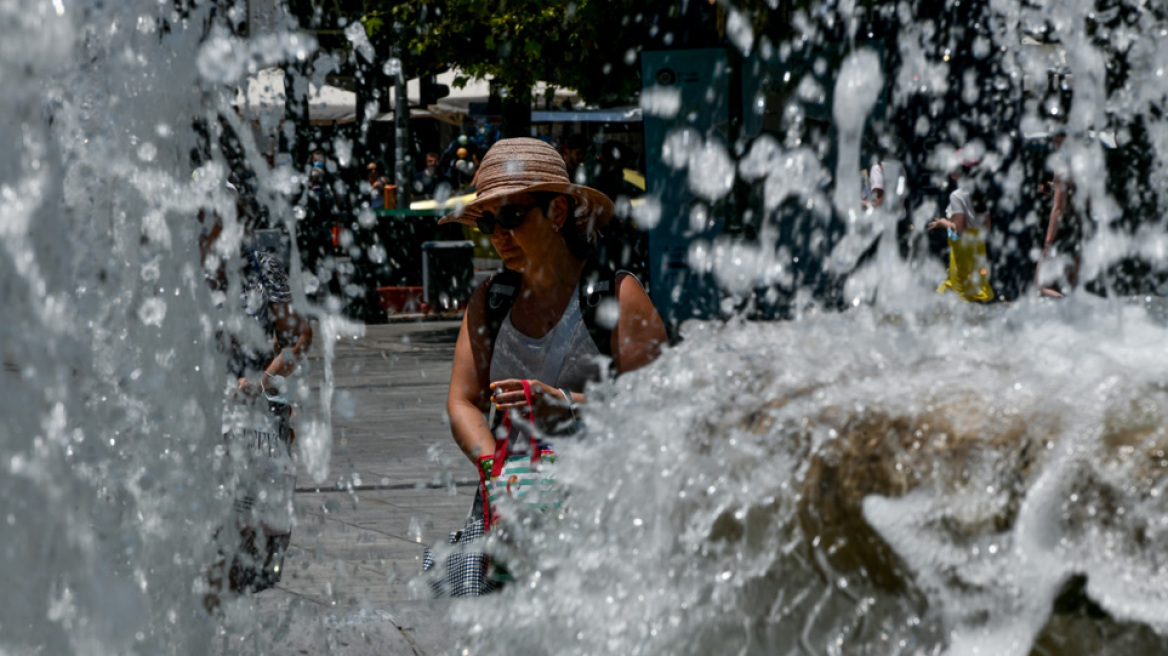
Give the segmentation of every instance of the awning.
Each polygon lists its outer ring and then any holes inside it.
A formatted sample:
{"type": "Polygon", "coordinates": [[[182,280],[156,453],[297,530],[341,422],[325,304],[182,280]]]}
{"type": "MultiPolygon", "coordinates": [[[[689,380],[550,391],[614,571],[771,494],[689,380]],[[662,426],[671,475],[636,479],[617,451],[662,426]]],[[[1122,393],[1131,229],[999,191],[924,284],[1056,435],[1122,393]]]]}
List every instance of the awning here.
{"type": "MultiPolygon", "coordinates": [[[[238,92],[233,104],[242,109],[245,119],[256,120],[265,125],[277,125],[283,121],[285,104],[284,70],[277,68],[261,70],[249,79],[245,87],[238,92]]],[[[328,85],[317,87],[309,83],[308,88],[308,106],[310,123],[317,124],[349,123],[356,120],[356,94],[328,85]]]]}
{"type": "Polygon", "coordinates": [[[637,122],[642,122],[642,111],[640,107],[629,107],[627,108],[599,109],[591,110],[587,109],[563,111],[533,111],[531,119],[533,123],[572,122],[604,122],[608,123],[637,122]]]}
{"type": "MultiPolygon", "coordinates": [[[[437,76],[438,83],[450,86],[450,94],[429,107],[415,107],[420,101],[420,83],[415,79],[407,83],[407,95],[412,106],[410,113],[411,118],[429,118],[460,126],[471,105],[488,103],[491,85],[488,80],[472,79],[464,88],[456,88],[453,83],[455,78],[462,74],[459,70],[451,70],[437,76]]],[[[238,92],[234,104],[241,109],[248,120],[261,124],[266,129],[275,129],[284,119],[285,98],[284,73],[282,69],[273,68],[260,71],[249,79],[245,87],[238,92]]],[[[327,84],[319,88],[309,83],[309,120],[313,125],[356,122],[356,94],[327,84]]],[[[640,122],[641,112],[639,106],[604,110],[574,110],[532,111],[532,122],[640,122]]],[[[553,101],[560,106],[576,104],[579,100],[573,90],[556,89],[553,101]]],[[[546,83],[537,82],[533,90],[533,97],[542,100],[547,87],[546,83]]],[[[393,121],[394,114],[391,110],[375,117],[376,121],[393,121]]]]}

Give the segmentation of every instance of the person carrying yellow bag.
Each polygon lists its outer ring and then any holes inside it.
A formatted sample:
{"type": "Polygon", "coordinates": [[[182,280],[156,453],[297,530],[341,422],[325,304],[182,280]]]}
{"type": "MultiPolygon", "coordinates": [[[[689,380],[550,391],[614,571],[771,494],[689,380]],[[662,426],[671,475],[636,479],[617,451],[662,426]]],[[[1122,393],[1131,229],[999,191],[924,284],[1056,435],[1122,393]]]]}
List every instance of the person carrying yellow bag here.
{"type": "Polygon", "coordinates": [[[974,158],[962,158],[961,167],[951,173],[958,186],[950,195],[945,217],[933,219],[927,229],[946,228],[950,250],[949,265],[946,279],[937,289],[938,293],[953,291],[969,302],[990,302],[996,297],[990,285],[986,241],[992,227],[992,222],[989,212],[989,175],[978,167],[979,161],[974,158]]]}

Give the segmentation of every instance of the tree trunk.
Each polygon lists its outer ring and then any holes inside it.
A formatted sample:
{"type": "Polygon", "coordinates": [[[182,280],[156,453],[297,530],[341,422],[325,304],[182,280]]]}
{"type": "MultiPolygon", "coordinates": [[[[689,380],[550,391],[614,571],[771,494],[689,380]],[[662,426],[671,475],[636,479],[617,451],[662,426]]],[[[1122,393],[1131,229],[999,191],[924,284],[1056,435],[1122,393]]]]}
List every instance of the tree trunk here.
{"type": "Polygon", "coordinates": [[[517,85],[511,89],[509,94],[502,99],[502,120],[501,133],[503,138],[526,137],[531,137],[531,83],[525,83],[521,86],[517,85]]]}

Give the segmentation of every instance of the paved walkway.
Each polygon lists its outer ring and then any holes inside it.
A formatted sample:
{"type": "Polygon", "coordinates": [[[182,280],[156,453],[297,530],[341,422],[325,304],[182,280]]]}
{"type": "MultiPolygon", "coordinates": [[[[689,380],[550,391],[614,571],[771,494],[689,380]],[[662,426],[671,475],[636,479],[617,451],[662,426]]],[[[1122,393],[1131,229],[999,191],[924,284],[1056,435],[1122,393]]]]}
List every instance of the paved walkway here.
{"type": "MultiPolygon", "coordinates": [[[[477,480],[475,470],[453,443],[445,415],[445,398],[459,322],[446,320],[368,326],[364,338],[338,341],[334,365],[335,379],[334,437],[328,481],[318,488],[306,471],[299,474],[296,502],[299,524],[294,530],[281,585],[254,596],[255,608],[265,628],[257,650],[278,654],[382,654],[429,655],[449,652],[458,637],[449,632],[445,622],[448,600],[410,600],[408,581],[420,571],[422,550],[463,523],[477,480]]],[[[311,373],[320,384],[322,369],[316,365],[311,373]]]]}

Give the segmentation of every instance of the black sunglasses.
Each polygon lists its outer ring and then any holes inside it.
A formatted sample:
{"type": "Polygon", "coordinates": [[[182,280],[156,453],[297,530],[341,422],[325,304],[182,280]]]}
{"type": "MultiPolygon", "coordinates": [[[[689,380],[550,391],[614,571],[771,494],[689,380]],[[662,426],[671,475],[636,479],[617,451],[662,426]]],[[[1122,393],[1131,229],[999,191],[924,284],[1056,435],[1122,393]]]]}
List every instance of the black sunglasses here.
{"type": "Polygon", "coordinates": [[[496,225],[508,230],[514,229],[520,226],[531,209],[541,205],[540,201],[524,205],[506,205],[500,208],[496,212],[484,211],[476,220],[476,225],[481,233],[485,235],[492,235],[496,225]]]}

